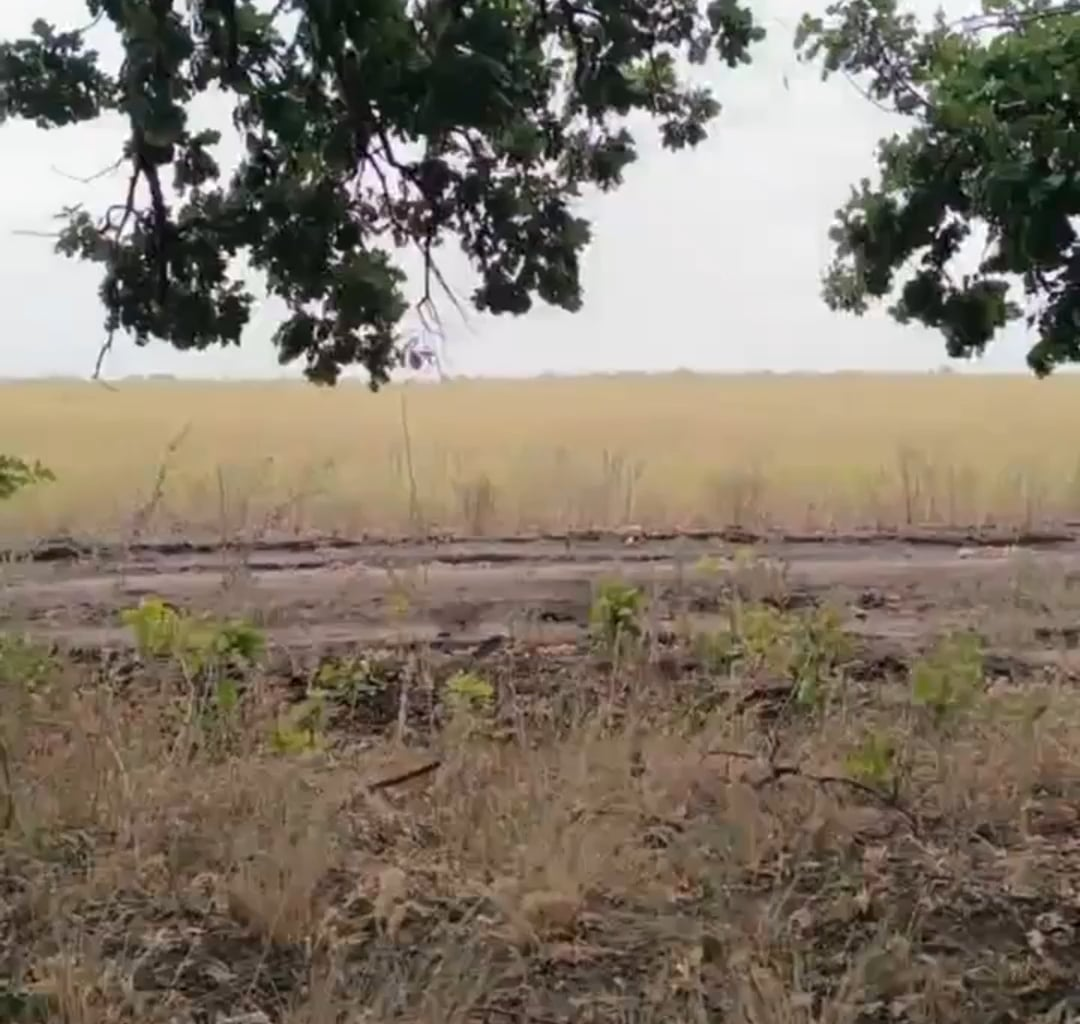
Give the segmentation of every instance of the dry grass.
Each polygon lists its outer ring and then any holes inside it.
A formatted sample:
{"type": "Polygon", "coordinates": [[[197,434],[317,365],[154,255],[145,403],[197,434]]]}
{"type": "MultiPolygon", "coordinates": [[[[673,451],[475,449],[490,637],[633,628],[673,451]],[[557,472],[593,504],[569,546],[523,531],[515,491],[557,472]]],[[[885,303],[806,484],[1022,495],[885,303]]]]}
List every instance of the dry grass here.
{"type": "Polygon", "coordinates": [[[235,531],[256,524],[277,530],[330,532],[401,531],[432,525],[475,533],[613,525],[775,525],[798,529],[936,522],[967,525],[993,520],[1022,524],[1075,518],[1080,511],[1080,470],[1074,450],[1060,442],[1080,428],[1080,380],[949,376],[714,377],[685,375],[462,383],[392,389],[374,397],[359,385],[328,392],[297,384],[123,383],[116,392],[89,384],[39,383],[0,386],[0,435],[5,449],[43,461],[59,474],[56,485],[35,489],[0,509],[0,532],[124,535],[135,526],[158,533],[235,531]],[[154,488],[163,460],[169,466],[161,495],[154,488]],[[402,422],[402,398],[407,398],[408,445],[402,422]],[[150,508],[154,515],[139,520],[133,511],[150,508]],[[186,429],[176,452],[166,449],[186,429]]]}
{"type": "MultiPolygon", "coordinates": [[[[177,663],[44,654],[0,632],[0,1023],[54,1020],[69,1024],[814,1024],[1069,1022],[1080,1012],[1080,695],[1060,667],[997,679],[982,665],[972,704],[950,705],[939,720],[915,703],[907,677],[845,664],[827,674],[824,704],[802,708],[772,655],[784,649],[780,634],[736,670],[703,658],[689,635],[654,637],[614,668],[581,650],[560,653],[556,671],[533,649],[492,655],[493,707],[455,712],[446,699],[450,664],[421,649],[400,658],[391,687],[328,708],[316,749],[283,754],[279,730],[308,678],[290,662],[262,661],[243,675],[237,712],[216,718],[177,663]],[[867,751],[886,744],[895,754],[878,778],[867,751]]],[[[1078,416],[1074,381],[852,378],[664,378],[455,385],[407,391],[412,470],[404,453],[399,396],[264,385],[10,386],[0,398],[2,448],[50,463],[60,477],[0,509],[0,530],[34,536],[63,530],[83,534],[401,529],[434,523],[474,531],[621,523],[766,522],[797,527],[1070,518],[1074,512],[1074,457],[1056,443],[1078,416]],[[163,454],[186,422],[192,429],[171,454],[163,454]]],[[[1018,598],[1038,596],[1039,621],[1075,620],[1069,580],[1025,580],[1002,595],[978,594],[981,626],[1034,642],[1018,598]]],[[[746,565],[748,591],[776,589],[775,566],[746,565]]],[[[966,677],[959,661],[942,678],[966,677]]]]}
{"type": "MultiPolygon", "coordinates": [[[[611,682],[585,668],[572,685],[599,695],[594,712],[563,719],[504,688],[493,721],[478,713],[450,717],[442,730],[391,737],[336,730],[323,753],[274,755],[267,743],[283,691],[270,676],[257,678],[228,746],[177,744],[186,694],[153,669],[128,676],[57,661],[32,690],[0,672],[0,723],[7,764],[2,800],[11,807],[0,851],[0,1020],[60,1020],[67,1024],[411,1022],[739,1022],[752,1023],[1070,1021],[1080,966],[1079,815],[1080,696],[1059,684],[988,686],[976,706],[937,726],[911,709],[904,685],[881,680],[844,690],[827,712],[765,717],[764,708],[696,717],[647,663],[625,664],[616,706],[608,703],[611,682]],[[896,794],[823,779],[851,777],[845,757],[872,735],[888,736],[903,750],[896,794]],[[372,786],[436,753],[440,769],[399,786],[372,786]]],[[[754,681],[704,677],[696,686],[745,693],[754,681]]]]}

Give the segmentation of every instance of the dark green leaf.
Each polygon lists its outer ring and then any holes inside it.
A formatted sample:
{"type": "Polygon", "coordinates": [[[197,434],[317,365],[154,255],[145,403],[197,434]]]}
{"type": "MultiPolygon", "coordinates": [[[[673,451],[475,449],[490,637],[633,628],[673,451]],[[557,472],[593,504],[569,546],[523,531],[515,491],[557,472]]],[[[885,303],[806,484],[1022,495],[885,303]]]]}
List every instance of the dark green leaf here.
{"type": "Polygon", "coordinates": [[[467,4],[435,0],[286,0],[269,9],[250,0],[192,0],[183,5],[85,0],[89,15],[113,26],[123,49],[122,66],[110,74],[80,35],[37,22],[26,39],[0,44],[0,119],[19,116],[53,128],[119,111],[130,123],[124,193],[99,217],[73,210],[56,246],[63,255],[103,263],[102,298],[107,329],[127,331],[141,344],[160,338],[183,350],[239,342],[255,300],[235,275],[239,257],[265,276],[268,290],[289,308],[275,339],[281,362],[303,361],[310,378],[331,384],[347,364],[365,366],[376,387],[399,358],[398,327],[409,303],[395,248],[420,251],[428,274],[414,300],[428,301],[434,284],[433,254],[446,239],[455,237],[479,276],[475,305],[494,313],[525,314],[537,299],[573,311],[581,306],[580,258],[590,233],[574,209],[583,187],[617,188],[638,150],[624,118],[641,111],[654,117],[664,144],[674,150],[699,143],[719,108],[709,91],[689,85],[681,69],[714,53],[731,67],[744,62],[763,33],[741,1],[642,0],[476,0],[467,4]],[[192,124],[197,99],[214,89],[229,97],[244,156],[227,181],[214,154],[220,139],[192,124]]]}
{"type": "Polygon", "coordinates": [[[911,118],[911,128],[880,145],[876,185],[866,181],[838,213],[832,235],[837,255],[825,278],[825,299],[831,307],[861,314],[906,276],[892,314],[902,322],[916,321],[942,331],[950,357],[977,356],[1006,324],[1024,316],[1038,334],[1027,362],[1040,375],[1080,357],[1080,246],[1077,233],[1080,200],[1080,5],[1036,0],[986,0],[982,14],[923,27],[894,0],[844,0],[828,6],[825,18],[804,18],[795,42],[803,58],[820,61],[826,75],[841,71],[863,85],[869,98],[911,118]],[[988,239],[973,272],[962,276],[956,268],[962,244],[977,225],[988,239]]]}

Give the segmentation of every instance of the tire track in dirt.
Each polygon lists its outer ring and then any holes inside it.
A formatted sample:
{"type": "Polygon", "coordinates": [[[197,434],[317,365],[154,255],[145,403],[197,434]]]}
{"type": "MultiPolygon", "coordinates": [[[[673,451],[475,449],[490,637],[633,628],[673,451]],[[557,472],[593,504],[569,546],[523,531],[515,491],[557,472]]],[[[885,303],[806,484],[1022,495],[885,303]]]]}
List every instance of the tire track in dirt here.
{"type": "MultiPolygon", "coordinates": [[[[180,542],[135,545],[64,559],[55,557],[11,563],[0,576],[0,618],[44,639],[82,648],[127,646],[129,637],[118,625],[118,611],[150,596],[218,614],[245,614],[264,625],[274,645],[314,650],[345,645],[424,645],[462,649],[502,636],[533,647],[579,642],[586,628],[588,610],[597,581],[617,577],[649,591],[658,620],[669,620],[681,612],[709,616],[739,570],[722,558],[732,554],[732,534],[592,535],[415,541],[324,542],[314,538],[228,547],[180,542]]],[[[910,650],[949,625],[963,624],[979,613],[979,598],[1006,590],[1019,570],[1080,578],[1080,541],[1068,533],[1031,535],[1026,545],[1008,545],[1004,534],[972,547],[970,533],[929,533],[769,539],[754,549],[761,560],[745,571],[783,575],[783,587],[794,601],[833,599],[850,609],[850,628],[868,641],[910,650]]]]}
{"type": "Polygon", "coordinates": [[[659,545],[740,545],[848,549],[889,544],[953,548],[964,547],[999,548],[1003,547],[1050,548],[1073,545],[1080,537],[1080,522],[1055,530],[1001,530],[966,528],[934,528],[885,531],[873,530],[822,533],[758,532],[743,529],[658,531],[629,527],[613,531],[581,530],[562,533],[521,534],[479,538],[436,536],[421,541],[409,537],[353,539],[309,536],[239,540],[225,544],[216,540],[168,539],[135,541],[124,544],[94,543],[65,538],[48,539],[20,548],[1,551],[6,560],[15,557],[38,563],[72,563],[96,558],[116,562],[125,557],[150,560],[219,555],[226,550],[246,551],[250,555],[271,553],[295,558],[312,553],[322,557],[329,550],[361,558],[366,554],[393,552],[398,559],[412,551],[427,559],[434,549],[446,561],[536,560],[545,552],[563,552],[575,559],[587,558],[590,547],[610,550],[640,545],[652,551],[659,545]]]}

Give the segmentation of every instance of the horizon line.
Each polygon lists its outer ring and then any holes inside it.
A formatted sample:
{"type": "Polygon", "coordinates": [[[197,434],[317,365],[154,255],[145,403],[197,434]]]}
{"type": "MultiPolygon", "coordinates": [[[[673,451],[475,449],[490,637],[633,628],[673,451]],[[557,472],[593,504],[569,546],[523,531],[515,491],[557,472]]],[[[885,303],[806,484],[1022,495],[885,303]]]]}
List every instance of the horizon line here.
{"type": "MultiPolygon", "coordinates": [[[[529,375],[446,374],[443,378],[415,375],[393,379],[381,387],[461,383],[522,383],[559,380],[565,381],[628,378],[692,377],[697,378],[748,378],[757,377],[780,378],[878,377],[1011,377],[1037,379],[1030,370],[943,365],[933,369],[793,369],[697,370],[684,368],[657,370],[640,370],[548,371],[529,375]]],[[[0,385],[22,385],[55,383],[91,385],[106,388],[127,383],[243,385],[290,384],[321,387],[300,376],[200,376],[163,373],[135,374],[98,379],[72,374],[40,374],[21,376],[0,375],[0,385]]],[[[357,376],[343,376],[335,386],[368,386],[367,379],[357,376]]],[[[1051,376],[1068,375],[1080,368],[1060,367],[1051,376]]]]}

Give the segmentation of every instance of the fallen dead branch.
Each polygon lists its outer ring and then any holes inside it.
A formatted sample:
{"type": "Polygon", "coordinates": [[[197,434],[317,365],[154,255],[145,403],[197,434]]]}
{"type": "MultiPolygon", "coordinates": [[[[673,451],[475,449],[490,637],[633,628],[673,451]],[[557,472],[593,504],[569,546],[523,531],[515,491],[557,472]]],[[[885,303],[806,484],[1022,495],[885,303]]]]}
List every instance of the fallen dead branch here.
{"type": "Polygon", "coordinates": [[[442,760],[436,759],[402,773],[372,782],[366,787],[369,792],[382,791],[417,779],[436,771],[442,764],[442,760]]]}
{"type": "Polygon", "coordinates": [[[787,763],[778,763],[751,752],[723,749],[711,749],[704,752],[703,757],[727,757],[735,760],[760,763],[766,770],[765,774],[751,783],[752,788],[759,789],[785,778],[795,777],[818,785],[842,787],[869,797],[882,806],[896,813],[905,819],[917,836],[920,830],[919,822],[913,812],[903,806],[896,795],[844,775],[822,774],[807,772],[798,765],[787,763]]]}

